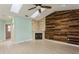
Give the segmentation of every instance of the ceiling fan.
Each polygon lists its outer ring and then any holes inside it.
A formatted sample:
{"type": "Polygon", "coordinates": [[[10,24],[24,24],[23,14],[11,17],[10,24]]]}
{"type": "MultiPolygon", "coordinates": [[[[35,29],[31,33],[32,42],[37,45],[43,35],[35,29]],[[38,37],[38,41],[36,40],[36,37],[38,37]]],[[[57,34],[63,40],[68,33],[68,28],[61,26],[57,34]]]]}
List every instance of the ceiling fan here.
{"type": "Polygon", "coordinates": [[[45,6],[41,4],[34,4],[35,5],[35,7],[33,7],[27,10],[31,10],[36,8],[38,8],[39,13],[41,13],[42,11],[41,11],[41,8],[51,9],[52,8],[51,6],[45,6]],[[38,7],[39,7],[39,8],[38,7]]]}

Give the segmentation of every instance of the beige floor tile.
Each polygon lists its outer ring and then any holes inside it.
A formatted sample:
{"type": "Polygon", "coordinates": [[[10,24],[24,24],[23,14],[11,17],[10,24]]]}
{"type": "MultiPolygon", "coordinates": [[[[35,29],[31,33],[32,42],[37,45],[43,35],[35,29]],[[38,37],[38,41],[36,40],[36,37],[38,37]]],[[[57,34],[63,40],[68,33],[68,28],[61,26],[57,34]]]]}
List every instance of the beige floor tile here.
{"type": "Polygon", "coordinates": [[[52,41],[44,40],[37,40],[35,41],[30,41],[17,44],[10,44],[13,42],[8,41],[3,44],[0,44],[0,53],[5,54],[27,54],[32,53],[33,54],[37,53],[40,54],[38,53],[45,54],[50,54],[48,53],[52,54],[56,53],[57,54],[61,54],[65,53],[63,54],[67,53],[71,53],[69,54],[74,53],[79,53],[79,47],[72,46],[58,43],[56,43],[51,40],[52,41]]]}

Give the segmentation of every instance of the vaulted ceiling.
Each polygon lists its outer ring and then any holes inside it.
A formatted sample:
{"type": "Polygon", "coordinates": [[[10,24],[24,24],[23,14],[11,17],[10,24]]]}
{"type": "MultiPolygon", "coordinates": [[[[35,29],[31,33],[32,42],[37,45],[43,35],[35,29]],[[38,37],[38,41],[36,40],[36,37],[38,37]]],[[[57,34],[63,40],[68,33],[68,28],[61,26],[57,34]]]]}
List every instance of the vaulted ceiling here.
{"type": "MultiPolygon", "coordinates": [[[[0,19],[9,19],[9,16],[20,16],[25,17],[25,15],[31,16],[37,9],[34,9],[29,11],[28,9],[32,7],[34,7],[34,5],[30,4],[24,4],[21,9],[19,13],[17,14],[10,11],[12,5],[10,4],[0,4],[0,19]]],[[[42,5],[47,5],[48,7],[48,5],[52,7],[52,9],[47,9],[43,12],[39,15],[41,16],[38,16],[34,19],[38,20],[42,18],[55,11],[65,10],[74,9],[79,9],[79,4],[44,4],[42,5]]],[[[16,11],[16,10],[15,9],[15,11],[16,11]]]]}

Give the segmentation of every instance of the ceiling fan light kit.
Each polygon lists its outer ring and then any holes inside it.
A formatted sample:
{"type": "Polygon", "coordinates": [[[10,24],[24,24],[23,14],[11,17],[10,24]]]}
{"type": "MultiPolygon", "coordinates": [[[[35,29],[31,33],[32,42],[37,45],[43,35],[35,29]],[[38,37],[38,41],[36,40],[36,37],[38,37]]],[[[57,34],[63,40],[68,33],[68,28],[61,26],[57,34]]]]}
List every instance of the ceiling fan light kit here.
{"type": "MultiPolygon", "coordinates": [[[[43,12],[47,9],[51,9],[53,7],[49,6],[44,6],[41,4],[34,4],[35,6],[27,10],[30,10],[37,9],[37,11],[31,15],[31,18],[34,18],[38,16],[39,15],[41,15],[39,14],[43,12]]],[[[28,17],[28,15],[24,15],[27,17],[28,17]]]]}
{"type": "Polygon", "coordinates": [[[39,11],[38,10],[30,16],[32,17],[30,18],[34,18],[38,16],[39,15],[40,15],[39,11]]]}
{"type": "MultiPolygon", "coordinates": [[[[38,10],[29,17],[34,18],[41,14],[43,12],[47,9],[51,9],[51,6],[45,6],[41,4],[34,4],[34,7],[33,7],[27,10],[31,10],[36,9],[38,10]]],[[[23,4],[12,4],[11,8],[11,12],[18,14],[19,13],[21,9],[23,4]]],[[[28,17],[30,16],[26,15],[24,16],[28,17]]]]}
{"type": "Polygon", "coordinates": [[[40,14],[42,12],[42,9],[51,9],[52,7],[51,6],[44,6],[42,4],[34,4],[35,5],[35,7],[33,7],[27,10],[32,10],[37,8],[40,14]],[[42,8],[42,9],[41,8],[42,8]]]}

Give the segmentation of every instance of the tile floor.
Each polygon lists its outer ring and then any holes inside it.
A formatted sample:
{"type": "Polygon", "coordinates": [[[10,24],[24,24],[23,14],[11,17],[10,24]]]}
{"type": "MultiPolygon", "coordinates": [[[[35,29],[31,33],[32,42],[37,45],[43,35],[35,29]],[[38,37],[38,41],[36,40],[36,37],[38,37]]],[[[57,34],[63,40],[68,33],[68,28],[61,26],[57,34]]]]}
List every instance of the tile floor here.
{"type": "Polygon", "coordinates": [[[17,44],[12,44],[12,42],[11,41],[7,41],[2,44],[0,44],[0,54],[37,54],[35,53],[40,54],[73,54],[71,53],[76,54],[78,54],[79,52],[79,47],[72,46],[64,44],[57,43],[51,40],[52,41],[48,40],[37,40],[35,41],[30,41],[17,44]]]}

